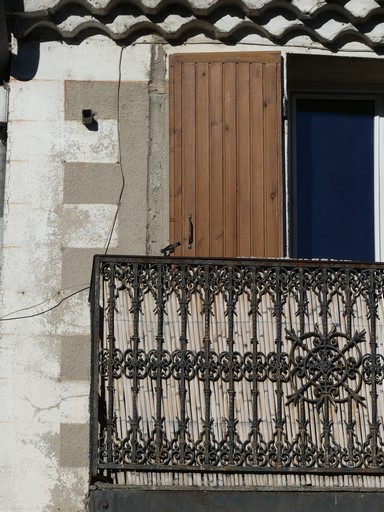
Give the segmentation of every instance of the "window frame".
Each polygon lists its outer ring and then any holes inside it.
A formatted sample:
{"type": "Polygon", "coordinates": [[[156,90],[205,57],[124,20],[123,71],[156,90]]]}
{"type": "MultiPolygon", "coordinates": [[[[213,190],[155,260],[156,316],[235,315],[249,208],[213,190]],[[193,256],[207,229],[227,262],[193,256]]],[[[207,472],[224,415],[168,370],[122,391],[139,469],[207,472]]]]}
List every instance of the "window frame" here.
{"type": "Polygon", "coordinates": [[[297,224],[297,164],[296,123],[297,101],[303,99],[326,99],[369,100],[374,101],[374,152],[373,156],[374,166],[374,227],[375,261],[380,262],[384,260],[384,200],[380,202],[380,197],[384,197],[384,95],[374,92],[352,92],[304,90],[290,90],[289,95],[288,130],[288,169],[287,178],[288,182],[287,207],[287,256],[297,258],[297,232],[295,228],[297,224]]]}

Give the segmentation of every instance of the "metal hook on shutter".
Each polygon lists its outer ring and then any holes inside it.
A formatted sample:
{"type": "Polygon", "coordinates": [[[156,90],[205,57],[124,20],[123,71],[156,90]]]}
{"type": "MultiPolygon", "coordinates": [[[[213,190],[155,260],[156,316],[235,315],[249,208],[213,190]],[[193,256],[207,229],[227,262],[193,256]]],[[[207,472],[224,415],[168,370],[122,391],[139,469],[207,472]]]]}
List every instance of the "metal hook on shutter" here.
{"type": "Polygon", "coordinates": [[[188,244],[188,248],[191,249],[192,249],[193,239],[193,228],[192,217],[192,213],[188,214],[189,224],[189,231],[188,244]]]}

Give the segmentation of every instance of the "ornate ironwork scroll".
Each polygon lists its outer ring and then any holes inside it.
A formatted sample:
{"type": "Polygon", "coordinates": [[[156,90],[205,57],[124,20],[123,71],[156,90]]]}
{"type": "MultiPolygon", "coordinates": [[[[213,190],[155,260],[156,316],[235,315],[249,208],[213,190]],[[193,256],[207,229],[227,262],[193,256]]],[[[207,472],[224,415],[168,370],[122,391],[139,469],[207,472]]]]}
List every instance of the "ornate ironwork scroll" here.
{"type": "Polygon", "coordinates": [[[101,335],[93,341],[99,363],[93,374],[99,393],[98,420],[98,446],[93,449],[99,471],[155,470],[293,472],[307,471],[334,472],[384,472],[383,414],[384,348],[384,266],[358,267],[342,264],[234,260],[230,261],[108,257],[96,259],[100,288],[94,292],[100,311],[93,320],[101,335]]]}

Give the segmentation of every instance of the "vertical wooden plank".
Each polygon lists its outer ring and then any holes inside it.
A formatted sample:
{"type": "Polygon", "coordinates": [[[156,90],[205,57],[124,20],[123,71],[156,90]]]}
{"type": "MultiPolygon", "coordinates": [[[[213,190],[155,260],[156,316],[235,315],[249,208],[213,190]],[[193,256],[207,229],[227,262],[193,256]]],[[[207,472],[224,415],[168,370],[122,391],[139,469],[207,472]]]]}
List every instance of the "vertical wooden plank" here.
{"type": "Polygon", "coordinates": [[[264,174],[263,170],[264,152],[264,146],[263,105],[263,63],[252,63],[250,67],[250,103],[251,157],[251,217],[251,255],[260,257],[265,256],[265,233],[264,196],[264,174]]]}
{"type": "Polygon", "coordinates": [[[281,112],[280,91],[281,87],[280,82],[280,64],[267,63],[265,66],[264,85],[264,123],[265,143],[264,147],[265,155],[264,165],[265,187],[264,191],[265,203],[265,237],[266,241],[265,250],[265,256],[270,257],[279,257],[283,256],[282,232],[282,183],[281,128],[281,112]]]}
{"type": "Polygon", "coordinates": [[[210,105],[210,131],[211,133],[210,156],[210,256],[223,256],[223,241],[224,237],[223,228],[223,145],[223,75],[221,62],[213,62],[209,64],[210,72],[209,82],[210,105]]]}
{"type": "Polygon", "coordinates": [[[249,63],[239,63],[237,66],[237,131],[238,135],[237,140],[237,164],[238,168],[237,181],[237,188],[238,192],[237,199],[237,216],[238,220],[237,229],[237,238],[238,256],[251,256],[250,236],[251,200],[250,151],[251,142],[250,135],[250,114],[249,63]]]}
{"type": "Polygon", "coordinates": [[[236,185],[237,179],[237,136],[236,113],[236,63],[225,63],[223,67],[223,81],[224,85],[223,90],[224,97],[223,104],[223,115],[224,119],[223,134],[223,172],[224,194],[224,251],[223,255],[227,257],[236,257],[237,253],[237,201],[237,189],[236,185]]]}
{"type": "Polygon", "coordinates": [[[206,62],[197,62],[196,65],[196,215],[194,221],[194,240],[196,251],[199,256],[209,256],[210,225],[209,221],[210,205],[210,173],[209,169],[210,159],[209,98],[209,64],[206,62]]]}
{"type": "MultiPolygon", "coordinates": [[[[171,62],[170,69],[169,83],[170,91],[170,154],[170,182],[169,186],[170,200],[170,228],[169,241],[173,243],[182,239],[181,224],[179,221],[182,215],[182,192],[183,188],[182,179],[182,107],[181,80],[181,74],[182,66],[181,62],[171,62]]],[[[174,254],[178,256],[183,253],[180,246],[174,254]]]]}
{"type": "Polygon", "coordinates": [[[182,237],[181,239],[183,255],[191,256],[195,256],[195,243],[189,249],[189,215],[192,215],[192,222],[196,215],[195,213],[196,163],[196,124],[195,97],[196,93],[195,78],[195,64],[192,62],[185,62],[182,68],[182,161],[183,174],[182,179],[183,186],[182,217],[181,221],[182,227],[182,237]]]}

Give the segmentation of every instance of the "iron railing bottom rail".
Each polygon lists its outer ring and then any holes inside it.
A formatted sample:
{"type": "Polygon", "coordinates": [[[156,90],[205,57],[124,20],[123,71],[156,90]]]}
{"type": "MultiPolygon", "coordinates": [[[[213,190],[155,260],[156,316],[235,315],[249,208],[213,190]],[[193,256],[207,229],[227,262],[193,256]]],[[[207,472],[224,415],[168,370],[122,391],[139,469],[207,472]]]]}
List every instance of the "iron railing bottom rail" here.
{"type": "Polygon", "coordinates": [[[132,471],[139,472],[166,472],[175,473],[179,472],[188,473],[236,473],[279,474],[313,474],[333,476],[358,474],[361,475],[384,476],[384,467],[370,468],[349,468],[345,467],[341,468],[317,467],[313,468],[309,467],[283,467],[243,466],[213,466],[209,465],[196,467],[197,466],[167,465],[161,465],[119,464],[121,465],[100,463],[98,466],[100,470],[128,472],[132,471]]]}

